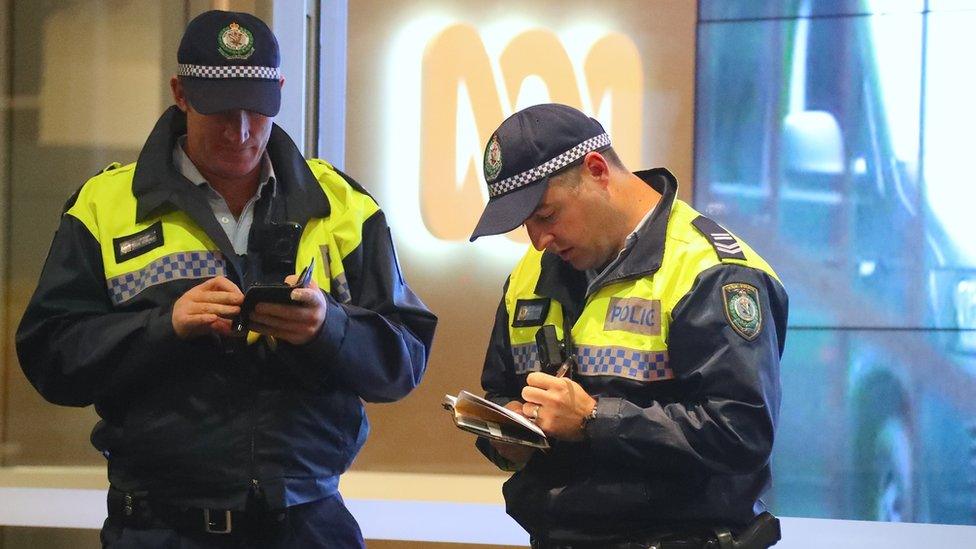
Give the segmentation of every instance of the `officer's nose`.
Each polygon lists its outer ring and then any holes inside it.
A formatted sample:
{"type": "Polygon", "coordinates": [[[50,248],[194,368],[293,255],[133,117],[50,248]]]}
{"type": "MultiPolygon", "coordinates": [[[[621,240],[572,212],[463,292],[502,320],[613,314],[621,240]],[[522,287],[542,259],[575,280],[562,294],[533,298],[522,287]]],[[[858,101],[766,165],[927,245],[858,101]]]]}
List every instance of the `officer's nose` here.
{"type": "Polygon", "coordinates": [[[544,250],[552,243],[554,238],[551,233],[545,230],[537,223],[531,220],[526,220],[525,226],[534,248],[540,251],[544,250]]]}
{"type": "Polygon", "coordinates": [[[250,129],[250,122],[246,110],[234,110],[225,113],[224,133],[226,138],[235,144],[243,144],[249,139],[250,129]]]}

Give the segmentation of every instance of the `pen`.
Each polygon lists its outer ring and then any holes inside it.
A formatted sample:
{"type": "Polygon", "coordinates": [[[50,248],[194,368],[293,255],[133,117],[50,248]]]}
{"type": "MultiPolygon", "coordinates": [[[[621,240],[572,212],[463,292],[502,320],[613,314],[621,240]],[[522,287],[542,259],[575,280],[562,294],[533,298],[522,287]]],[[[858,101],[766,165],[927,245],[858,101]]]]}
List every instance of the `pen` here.
{"type": "Polygon", "coordinates": [[[563,362],[558,369],[555,374],[555,378],[561,378],[565,376],[569,371],[570,367],[570,363],[567,359],[567,361],[563,362]]]}
{"type": "Polygon", "coordinates": [[[315,258],[313,257],[308,264],[299,275],[294,286],[292,287],[301,288],[307,288],[312,278],[315,262],[315,258]]]}

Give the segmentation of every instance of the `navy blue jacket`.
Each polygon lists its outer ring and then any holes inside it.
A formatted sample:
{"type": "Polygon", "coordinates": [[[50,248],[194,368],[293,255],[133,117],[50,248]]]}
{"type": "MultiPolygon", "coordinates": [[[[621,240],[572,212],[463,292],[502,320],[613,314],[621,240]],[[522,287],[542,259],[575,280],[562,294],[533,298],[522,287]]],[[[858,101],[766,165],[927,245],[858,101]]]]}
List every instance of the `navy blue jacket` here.
{"type": "MultiPolygon", "coordinates": [[[[553,254],[529,252],[526,256],[539,265],[530,296],[507,296],[558,302],[567,327],[589,314],[587,326],[598,326],[619,340],[622,328],[591,312],[600,305],[590,298],[601,288],[625,288],[632,283],[655,279],[665,288],[688,288],[670,308],[662,296],[648,295],[668,318],[666,348],[654,353],[634,352],[635,360],[624,362],[628,349],[586,354],[572,341],[569,347],[580,365],[574,378],[597,402],[596,417],[586,422],[584,442],[553,441],[551,451],[539,451],[503,485],[508,513],[538,540],[568,543],[599,543],[637,538],[643,533],[689,527],[743,527],[766,508],[760,497],[771,483],[770,459],[781,396],[778,365],[785,345],[788,302],[786,291],[761,259],[742,242],[733,240],[735,253],[727,253],[729,239],[709,242],[711,234],[696,226],[706,219],[676,198],[677,181],[663,168],[636,173],[663,196],[626,256],[589,290],[587,276],[553,254]],[[728,315],[726,287],[750,286],[763,322],[752,332],[738,333],[728,315]]],[[[537,361],[523,359],[533,351],[514,349],[510,334],[515,323],[504,298],[498,309],[481,381],[489,399],[501,404],[520,399],[528,372],[540,369],[537,361]]],[[[479,439],[478,448],[502,468],[512,468],[484,439],[479,439]]],[[[514,273],[505,288],[526,286],[514,283],[514,273]]]]}
{"type": "MultiPolygon", "coordinates": [[[[21,365],[30,382],[50,402],[73,406],[94,405],[101,419],[92,433],[93,444],[107,457],[111,484],[122,491],[146,491],[153,498],[196,507],[242,509],[250,492],[261,491],[274,509],[330,496],[367,437],[368,425],[362,400],[382,402],[400,399],[418,384],[425,369],[437,319],[403,282],[385,217],[359,185],[323,162],[305,160],[283,130],[274,126],[268,146],[277,179],[277,192],[265,192],[258,202],[247,255],[237,255],[206,202],[205,192],[188,182],[171,163],[176,139],[186,131],[185,116],[174,106],[161,117],[134,166],[117,167],[90,180],[68,203],[35,292],[20,323],[15,342],[21,365]],[[263,339],[250,344],[211,337],[177,339],[171,321],[173,302],[191,288],[220,273],[243,289],[256,282],[281,282],[282,273],[266,266],[263,240],[254,236],[265,221],[295,221],[305,226],[347,214],[347,206],[335,197],[370,205],[369,216],[343,224],[347,234],[325,237],[326,241],[355,237],[357,245],[332,266],[326,320],[317,338],[302,347],[263,339]],[[160,246],[170,246],[182,234],[203,232],[215,248],[194,255],[178,250],[122,276],[106,276],[105,253],[112,240],[134,243],[135,253],[156,253],[153,233],[137,229],[158,220],[160,246]],[[123,204],[100,204],[91,197],[113,192],[135,203],[135,214],[123,219],[107,219],[126,211],[123,204]],[[101,218],[72,215],[72,206],[89,199],[101,218]],[[93,233],[92,226],[113,221],[119,235],[93,233]]],[[[328,264],[328,246],[315,242],[305,248],[321,254],[318,265],[328,264]]]]}

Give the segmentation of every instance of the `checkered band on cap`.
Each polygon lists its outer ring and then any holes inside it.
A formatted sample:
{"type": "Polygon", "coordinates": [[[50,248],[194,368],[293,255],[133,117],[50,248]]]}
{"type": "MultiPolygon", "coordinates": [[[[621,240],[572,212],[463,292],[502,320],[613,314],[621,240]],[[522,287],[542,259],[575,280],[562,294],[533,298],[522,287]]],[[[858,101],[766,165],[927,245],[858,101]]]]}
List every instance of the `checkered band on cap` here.
{"type": "Polygon", "coordinates": [[[188,64],[179,64],[177,74],[181,76],[214,79],[249,78],[254,79],[280,80],[280,69],[275,67],[259,66],[234,65],[220,66],[211,66],[188,64]]]}
{"type": "Polygon", "coordinates": [[[488,184],[489,196],[492,198],[523,187],[562,169],[583,157],[589,152],[610,146],[612,141],[606,132],[586,140],[546,162],[531,169],[492,184],[488,184]]]}

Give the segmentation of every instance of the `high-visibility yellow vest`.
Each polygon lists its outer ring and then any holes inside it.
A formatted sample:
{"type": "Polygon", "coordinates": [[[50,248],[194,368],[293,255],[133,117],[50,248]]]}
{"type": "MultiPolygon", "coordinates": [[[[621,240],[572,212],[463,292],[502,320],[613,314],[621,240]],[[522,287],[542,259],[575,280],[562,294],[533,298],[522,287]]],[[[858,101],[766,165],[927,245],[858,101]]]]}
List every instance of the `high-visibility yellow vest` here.
{"type": "MultiPolygon", "coordinates": [[[[674,374],[669,366],[668,339],[672,311],[689,291],[700,273],[723,262],[737,264],[759,269],[776,278],[773,269],[743,241],[737,241],[746,259],[719,259],[712,243],[690,223],[701,215],[684,202],[675,199],[670,215],[661,267],[641,277],[609,283],[595,290],[586,299],[582,312],[571,328],[573,354],[578,365],[575,374],[582,376],[613,376],[647,382],[674,378],[674,374]]],[[[517,375],[540,370],[535,335],[541,324],[553,324],[559,338],[565,340],[563,305],[554,299],[534,293],[542,271],[543,252],[530,248],[512,272],[504,299],[508,314],[511,349],[517,375]]]]}
{"type": "MultiPolygon", "coordinates": [[[[215,242],[184,211],[172,209],[136,222],[137,200],[133,194],[132,185],[135,163],[124,166],[113,164],[87,182],[80,191],[74,203],[65,213],[78,219],[100,244],[108,294],[116,307],[121,307],[148,287],[179,279],[202,279],[228,274],[226,262],[215,242]]],[[[315,258],[314,278],[319,286],[343,303],[351,299],[342,260],[361,244],[363,222],[380,209],[371,197],[354,189],[325,161],[314,159],[307,162],[329,201],[331,209],[330,216],[310,219],[303,229],[297,252],[296,270],[302,268],[315,258]]]]}

